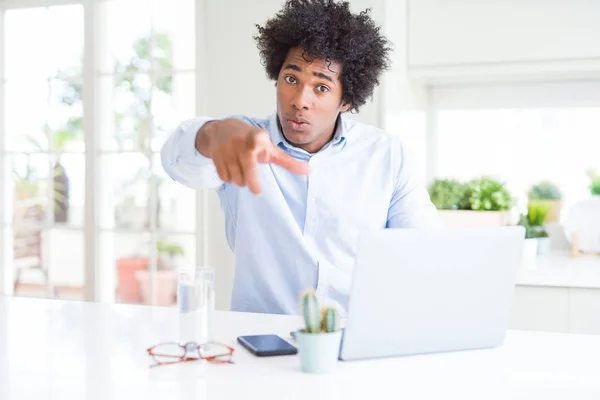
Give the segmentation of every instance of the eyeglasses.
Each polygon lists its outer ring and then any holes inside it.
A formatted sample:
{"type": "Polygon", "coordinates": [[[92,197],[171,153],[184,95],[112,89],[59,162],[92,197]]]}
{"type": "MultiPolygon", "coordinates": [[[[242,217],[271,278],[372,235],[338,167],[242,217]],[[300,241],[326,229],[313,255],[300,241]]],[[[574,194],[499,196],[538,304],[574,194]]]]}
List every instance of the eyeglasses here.
{"type": "Polygon", "coordinates": [[[154,367],[173,364],[190,361],[205,360],[212,363],[222,364],[227,363],[233,364],[232,356],[235,349],[227,345],[216,342],[211,342],[200,345],[194,342],[189,342],[184,344],[180,344],[175,342],[169,342],[153,346],[147,349],[147,353],[151,356],[156,363],[150,366],[154,367]]]}

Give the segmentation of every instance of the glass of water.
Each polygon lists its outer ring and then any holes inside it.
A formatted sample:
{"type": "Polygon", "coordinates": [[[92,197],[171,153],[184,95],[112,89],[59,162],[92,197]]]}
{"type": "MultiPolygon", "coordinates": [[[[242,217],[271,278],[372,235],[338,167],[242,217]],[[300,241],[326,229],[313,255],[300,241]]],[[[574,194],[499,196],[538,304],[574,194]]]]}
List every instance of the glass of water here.
{"type": "Polygon", "coordinates": [[[203,344],[213,340],[211,330],[211,325],[214,313],[215,293],[214,285],[215,277],[215,273],[214,268],[208,267],[199,267],[195,268],[184,268],[179,270],[178,277],[177,302],[178,314],[179,342],[183,344],[190,342],[195,342],[199,344],[203,344]]]}

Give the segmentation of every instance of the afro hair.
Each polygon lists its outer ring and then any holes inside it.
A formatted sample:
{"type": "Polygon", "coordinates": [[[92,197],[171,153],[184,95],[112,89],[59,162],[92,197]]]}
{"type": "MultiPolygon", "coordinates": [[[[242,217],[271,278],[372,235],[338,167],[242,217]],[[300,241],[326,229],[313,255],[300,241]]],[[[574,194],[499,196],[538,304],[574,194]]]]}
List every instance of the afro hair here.
{"type": "Polygon", "coordinates": [[[356,112],[365,104],[368,98],[372,98],[374,88],[379,84],[379,79],[383,71],[389,68],[389,54],[391,50],[387,39],[380,34],[380,30],[369,16],[370,8],[358,14],[351,14],[348,1],[322,0],[288,0],[280,11],[263,26],[257,25],[258,33],[254,38],[257,42],[261,60],[270,79],[277,80],[284,61],[290,49],[298,47],[304,50],[304,57],[336,61],[342,65],[341,81],[343,93],[341,102],[350,104],[349,111],[356,112]]]}

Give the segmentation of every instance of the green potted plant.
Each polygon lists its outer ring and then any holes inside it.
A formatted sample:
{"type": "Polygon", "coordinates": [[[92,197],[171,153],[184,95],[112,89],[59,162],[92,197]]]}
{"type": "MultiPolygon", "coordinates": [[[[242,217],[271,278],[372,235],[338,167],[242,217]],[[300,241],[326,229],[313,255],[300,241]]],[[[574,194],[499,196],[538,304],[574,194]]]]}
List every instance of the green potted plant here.
{"type": "Polygon", "coordinates": [[[544,225],[550,212],[550,205],[535,203],[528,204],[527,217],[528,228],[531,232],[531,234],[537,241],[537,255],[546,255],[550,250],[550,246],[551,244],[549,235],[544,225]]]}
{"type": "Polygon", "coordinates": [[[447,178],[437,178],[429,185],[428,190],[431,200],[438,210],[455,210],[468,209],[468,200],[466,196],[467,192],[467,186],[462,182],[455,179],[447,178]]]}
{"type": "Polygon", "coordinates": [[[512,203],[512,198],[504,183],[499,180],[488,177],[480,177],[469,182],[467,192],[468,199],[472,210],[481,211],[505,211],[510,210],[512,203]]]}
{"type": "Polygon", "coordinates": [[[546,222],[556,222],[560,220],[560,213],[562,205],[562,194],[559,188],[551,182],[547,181],[541,181],[531,187],[528,193],[528,197],[529,203],[542,205],[549,207],[549,211],[546,222]]]}
{"type": "MultiPolygon", "coordinates": [[[[178,256],[183,256],[185,253],[182,247],[176,243],[169,242],[164,240],[159,240],[156,245],[157,253],[157,270],[155,275],[156,289],[156,304],[163,306],[172,305],[176,300],[176,274],[175,261],[178,256]]],[[[136,278],[139,284],[142,301],[147,304],[150,303],[150,278],[148,268],[136,271],[136,278]]]]}
{"type": "Polygon", "coordinates": [[[588,177],[590,178],[590,182],[589,189],[592,196],[600,196],[600,176],[596,172],[592,170],[588,170],[587,173],[588,177]]]}
{"type": "Polygon", "coordinates": [[[313,289],[309,289],[302,294],[300,300],[300,305],[302,312],[305,325],[305,328],[297,331],[295,335],[301,364],[301,370],[305,372],[318,373],[329,372],[337,363],[341,341],[340,318],[339,313],[335,307],[321,307],[316,291],[313,289]]]}
{"type": "Polygon", "coordinates": [[[510,210],[512,206],[512,197],[504,183],[499,180],[488,177],[480,177],[464,183],[451,179],[437,179],[428,188],[431,200],[436,206],[445,225],[449,227],[467,227],[502,226],[510,224],[510,210]]]}
{"type": "Polygon", "coordinates": [[[528,220],[527,215],[521,214],[519,218],[519,224],[525,228],[525,239],[522,252],[522,257],[521,264],[523,268],[528,269],[532,269],[536,267],[536,262],[538,250],[538,246],[537,233],[535,228],[531,227],[528,220]]]}

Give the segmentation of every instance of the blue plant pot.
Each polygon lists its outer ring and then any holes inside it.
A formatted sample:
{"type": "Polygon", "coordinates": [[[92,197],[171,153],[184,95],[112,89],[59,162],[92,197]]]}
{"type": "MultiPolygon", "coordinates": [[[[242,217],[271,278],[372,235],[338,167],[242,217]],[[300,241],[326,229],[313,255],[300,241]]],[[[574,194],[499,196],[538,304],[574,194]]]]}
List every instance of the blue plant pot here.
{"type": "Polygon", "coordinates": [[[342,332],[340,331],[329,333],[306,333],[302,331],[296,331],[296,342],[300,359],[301,367],[301,371],[312,373],[325,373],[331,371],[337,363],[339,354],[342,332]]]}
{"type": "Polygon", "coordinates": [[[542,256],[546,255],[550,252],[551,248],[551,240],[548,236],[547,238],[538,238],[538,252],[537,254],[542,256]]]}

